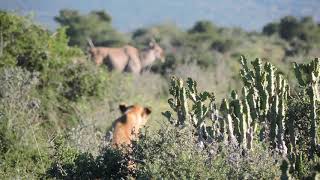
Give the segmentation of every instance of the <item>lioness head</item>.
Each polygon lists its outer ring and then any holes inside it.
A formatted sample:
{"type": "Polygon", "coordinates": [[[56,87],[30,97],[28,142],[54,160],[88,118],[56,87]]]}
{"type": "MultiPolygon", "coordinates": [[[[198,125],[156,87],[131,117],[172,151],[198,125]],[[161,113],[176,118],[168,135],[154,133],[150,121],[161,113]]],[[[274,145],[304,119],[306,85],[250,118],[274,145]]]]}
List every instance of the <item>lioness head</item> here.
{"type": "Polygon", "coordinates": [[[165,56],[164,51],[156,42],[152,41],[149,43],[149,48],[153,50],[157,59],[160,59],[161,62],[165,62],[165,56]]]}
{"type": "Polygon", "coordinates": [[[139,131],[147,122],[148,119],[151,112],[151,110],[147,107],[143,107],[139,105],[134,105],[128,106],[124,104],[119,104],[119,108],[122,114],[122,116],[118,118],[115,122],[114,126],[114,130],[113,134],[112,143],[115,147],[123,145],[130,145],[132,140],[133,140],[138,137],[139,131]]]}
{"type": "Polygon", "coordinates": [[[120,104],[119,107],[119,109],[123,115],[127,115],[127,118],[131,116],[132,115],[137,118],[131,121],[133,121],[138,124],[139,128],[143,127],[147,122],[150,114],[151,114],[151,111],[149,107],[143,107],[139,105],[132,105],[128,106],[125,104],[120,104]]]}

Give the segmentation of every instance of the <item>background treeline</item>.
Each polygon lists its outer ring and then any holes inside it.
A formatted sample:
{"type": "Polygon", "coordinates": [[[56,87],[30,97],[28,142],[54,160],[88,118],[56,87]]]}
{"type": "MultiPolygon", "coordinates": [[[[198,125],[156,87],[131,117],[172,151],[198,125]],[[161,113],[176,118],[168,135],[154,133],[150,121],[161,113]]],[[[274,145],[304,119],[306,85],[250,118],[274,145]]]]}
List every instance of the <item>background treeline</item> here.
{"type": "MultiPolygon", "coordinates": [[[[188,30],[184,30],[173,24],[168,23],[140,29],[130,33],[121,33],[112,27],[112,17],[104,11],[95,11],[85,15],[73,10],[63,10],[54,18],[61,26],[54,33],[39,25],[28,18],[5,12],[0,12],[0,176],[4,178],[33,178],[48,177],[65,178],[93,177],[111,178],[124,177],[131,173],[121,163],[126,157],[109,147],[108,132],[114,119],[120,115],[117,108],[120,102],[145,104],[152,107],[153,113],[144,137],[137,145],[137,158],[144,159],[146,163],[139,165],[138,171],[134,175],[139,177],[204,178],[210,177],[225,178],[231,175],[237,178],[272,178],[280,176],[280,159],[264,145],[258,143],[253,152],[244,157],[238,147],[230,148],[217,143],[211,146],[216,151],[208,152],[200,151],[194,135],[187,130],[179,131],[169,125],[165,117],[161,113],[171,108],[167,103],[169,95],[169,77],[175,75],[184,79],[191,77],[198,82],[199,90],[213,91],[218,102],[232,91],[241,89],[240,64],[237,60],[244,54],[249,60],[259,56],[264,61],[271,61],[285,77],[296,86],[296,83],[290,63],[297,62],[301,63],[318,56],[320,52],[320,26],[311,17],[299,18],[288,16],[265,26],[262,32],[246,32],[238,28],[226,28],[218,27],[209,21],[200,21],[188,30]],[[108,71],[103,67],[96,67],[87,55],[88,46],[86,38],[91,38],[95,46],[110,46],[114,47],[130,44],[143,49],[153,37],[166,52],[166,63],[156,63],[149,72],[144,73],[140,77],[108,71]],[[189,143],[192,138],[195,142],[189,143]],[[165,126],[170,128],[160,128],[165,126]]],[[[315,163],[305,162],[300,172],[293,175],[300,177],[309,175],[315,163]]],[[[309,112],[302,108],[304,112],[309,112]]]]}

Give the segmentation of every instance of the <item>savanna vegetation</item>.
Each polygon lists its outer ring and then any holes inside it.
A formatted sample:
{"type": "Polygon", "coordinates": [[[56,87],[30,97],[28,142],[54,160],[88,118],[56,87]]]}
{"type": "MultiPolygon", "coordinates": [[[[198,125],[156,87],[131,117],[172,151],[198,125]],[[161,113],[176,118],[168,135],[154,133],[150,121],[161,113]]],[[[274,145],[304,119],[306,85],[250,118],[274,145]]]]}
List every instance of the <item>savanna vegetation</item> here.
{"type": "Polygon", "coordinates": [[[161,178],[170,179],[263,179],[314,178],[320,170],[319,157],[319,94],[320,62],[316,57],[320,57],[320,25],[309,17],[299,18],[288,16],[282,18],[278,21],[265,25],[262,32],[247,32],[241,29],[219,27],[208,21],[199,21],[187,31],[169,23],[138,29],[130,33],[120,33],[111,25],[112,17],[104,11],[95,11],[85,15],[73,10],[63,10],[54,18],[61,26],[53,32],[35,23],[32,19],[7,12],[0,12],[0,179],[117,179],[134,177],[140,179],[161,178]],[[148,45],[150,39],[155,39],[166,52],[166,63],[156,62],[149,72],[145,72],[138,76],[126,73],[110,72],[103,66],[98,67],[89,59],[87,38],[92,39],[94,45],[115,47],[130,44],[142,49],[148,45]],[[123,102],[130,104],[136,103],[152,107],[152,114],[146,128],[142,130],[140,140],[134,143],[133,153],[129,156],[111,147],[110,142],[112,123],[119,116],[118,105],[123,102]],[[135,171],[128,168],[126,162],[132,157],[138,162],[135,171]]]}

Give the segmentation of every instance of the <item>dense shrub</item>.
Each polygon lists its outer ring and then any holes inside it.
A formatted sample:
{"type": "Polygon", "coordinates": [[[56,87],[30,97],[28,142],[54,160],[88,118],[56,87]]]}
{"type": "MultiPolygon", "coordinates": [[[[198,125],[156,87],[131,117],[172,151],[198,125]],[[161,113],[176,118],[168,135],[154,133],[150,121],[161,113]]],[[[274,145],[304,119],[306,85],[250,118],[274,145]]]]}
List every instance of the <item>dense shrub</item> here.
{"type": "Polygon", "coordinates": [[[41,127],[44,122],[40,118],[39,110],[40,102],[33,94],[38,81],[36,75],[20,68],[12,68],[0,69],[0,149],[0,177],[5,178],[22,178],[33,179],[43,173],[49,161],[48,156],[46,156],[46,147],[47,149],[46,139],[44,139],[44,133],[41,127]]]}
{"type": "Polygon", "coordinates": [[[308,17],[298,18],[291,16],[286,16],[281,18],[280,22],[273,22],[266,25],[263,29],[263,33],[267,35],[277,34],[283,39],[289,42],[290,47],[286,47],[287,51],[287,55],[290,56],[300,54],[308,54],[310,50],[314,47],[318,47],[320,41],[320,37],[319,35],[320,29],[316,22],[314,21],[312,17],[308,17]]]}
{"type": "Polygon", "coordinates": [[[211,47],[216,50],[222,53],[224,53],[228,51],[232,48],[233,42],[232,40],[228,40],[222,41],[218,40],[220,41],[216,41],[212,43],[211,47]]]}
{"type": "MultiPolygon", "coordinates": [[[[26,138],[26,131],[30,124],[35,123],[40,123],[39,121],[37,122],[37,109],[40,105],[38,100],[32,97],[32,92],[35,88],[37,81],[37,77],[35,77],[29,72],[25,70],[18,68],[9,68],[0,70],[0,107],[1,119],[0,124],[4,138],[5,139],[6,134],[10,136],[11,132],[15,134],[11,137],[17,138],[13,140],[19,139],[20,143],[24,144],[24,142],[29,140],[30,136],[26,138]]],[[[5,141],[1,146],[7,144],[5,141]]],[[[6,148],[5,146],[0,149],[6,148]]]]}
{"type": "Polygon", "coordinates": [[[1,67],[6,66],[13,66],[17,65],[26,68],[30,71],[38,71],[43,72],[53,68],[56,69],[61,67],[71,61],[70,57],[78,56],[82,53],[77,49],[69,48],[67,45],[67,39],[64,28],[58,30],[55,34],[51,35],[49,31],[32,23],[32,21],[27,18],[4,12],[0,12],[1,32],[1,37],[4,44],[1,50],[2,54],[0,57],[1,67]]]}
{"type": "Polygon", "coordinates": [[[269,35],[269,36],[274,34],[278,32],[279,30],[279,25],[276,23],[269,23],[263,27],[263,34],[269,35]]]}
{"type": "Polygon", "coordinates": [[[57,138],[54,143],[54,152],[52,156],[53,162],[51,166],[47,171],[47,177],[53,177],[61,179],[84,178],[100,178],[105,179],[116,178],[136,177],[139,179],[162,178],[169,179],[205,179],[209,178],[220,179],[224,179],[228,178],[235,179],[246,179],[275,178],[280,176],[280,171],[278,163],[278,157],[274,156],[263,147],[257,144],[257,150],[244,154],[241,149],[235,146],[222,144],[213,144],[204,148],[195,142],[195,137],[190,129],[177,129],[169,126],[169,128],[160,130],[155,134],[146,133],[135,145],[133,156],[137,164],[135,172],[128,169],[127,163],[130,156],[112,148],[108,145],[101,149],[100,153],[96,156],[86,152],[82,153],[71,147],[62,139],[57,138]]]}
{"type": "Polygon", "coordinates": [[[89,63],[81,63],[79,64],[72,64],[67,67],[63,73],[64,79],[63,86],[64,84],[64,93],[63,95],[67,98],[71,100],[76,100],[82,97],[101,97],[105,93],[106,81],[108,77],[107,78],[107,73],[102,69],[97,68],[93,64],[89,63]]]}
{"type": "Polygon", "coordinates": [[[95,157],[90,153],[84,152],[83,154],[72,147],[65,141],[65,137],[60,136],[53,142],[53,146],[54,150],[51,156],[53,160],[52,166],[48,168],[46,173],[46,177],[56,178],[61,179],[93,179],[97,178],[108,179],[118,179],[123,178],[134,175],[132,171],[127,168],[128,156],[120,151],[112,148],[108,145],[101,150],[99,155],[95,157]]]}
{"type": "Polygon", "coordinates": [[[257,149],[244,155],[240,147],[232,145],[227,145],[218,143],[214,143],[208,146],[203,148],[200,144],[196,143],[196,138],[193,134],[191,129],[187,128],[181,129],[174,128],[169,126],[165,129],[160,130],[157,134],[150,136],[147,134],[138,142],[138,159],[143,159],[144,163],[139,165],[139,177],[147,178],[184,179],[205,179],[209,178],[218,179],[259,179],[263,178],[270,179],[280,176],[279,166],[277,163],[277,157],[272,155],[268,150],[257,144],[257,149]]]}
{"type": "Polygon", "coordinates": [[[139,142],[138,155],[138,159],[143,159],[145,163],[139,165],[139,176],[146,179],[154,178],[177,179],[202,179],[211,178],[224,179],[228,170],[226,166],[226,162],[221,156],[217,155],[214,160],[210,160],[209,154],[197,147],[197,145],[190,129],[181,130],[177,130],[170,128],[161,130],[156,134],[152,136],[147,135],[139,142]]]}

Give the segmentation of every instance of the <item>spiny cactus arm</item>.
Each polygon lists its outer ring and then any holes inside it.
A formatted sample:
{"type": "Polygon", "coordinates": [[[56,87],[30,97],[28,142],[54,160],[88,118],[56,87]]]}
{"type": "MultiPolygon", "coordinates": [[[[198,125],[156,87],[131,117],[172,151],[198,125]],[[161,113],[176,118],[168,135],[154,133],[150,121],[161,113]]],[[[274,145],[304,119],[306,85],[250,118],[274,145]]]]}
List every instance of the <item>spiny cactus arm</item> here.
{"type": "Polygon", "coordinates": [[[212,103],[211,101],[209,105],[210,111],[210,119],[212,123],[212,129],[213,137],[217,137],[218,134],[220,134],[219,124],[218,123],[218,119],[216,115],[216,110],[217,112],[216,105],[212,100],[212,103]]]}
{"type": "Polygon", "coordinates": [[[280,167],[281,171],[281,175],[280,180],[290,180],[292,179],[290,174],[289,171],[290,167],[289,169],[289,161],[287,159],[283,159],[282,163],[280,167]]]}
{"type": "Polygon", "coordinates": [[[303,80],[303,76],[302,69],[303,71],[302,65],[300,65],[294,62],[294,69],[295,75],[298,81],[299,85],[305,87],[306,85],[306,83],[304,79],[303,80]]]}
{"type": "Polygon", "coordinates": [[[242,101],[243,107],[243,115],[245,119],[244,124],[243,123],[242,127],[244,131],[244,136],[246,136],[246,141],[247,145],[246,145],[248,149],[251,149],[253,141],[253,137],[250,136],[253,135],[250,131],[253,131],[253,129],[250,125],[252,121],[251,116],[250,108],[246,97],[248,97],[248,91],[246,87],[243,87],[242,91],[244,98],[242,101]]]}
{"type": "Polygon", "coordinates": [[[240,106],[239,108],[239,102],[237,93],[233,90],[231,93],[232,100],[230,102],[230,114],[232,118],[234,127],[234,133],[237,138],[237,141],[240,142],[240,124],[239,126],[240,121],[238,117],[239,112],[242,107],[240,106]]]}
{"type": "Polygon", "coordinates": [[[317,77],[313,71],[311,74],[311,81],[310,85],[314,87],[313,89],[315,96],[316,99],[314,100],[319,101],[319,97],[318,86],[319,76],[317,77]]]}
{"type": "Polygon", "coordinates": [[[204,121],[206,116],[208,112],[208,108],[205,106],[203,102],[199,101],[198,101],[194,104],[193,109],[198,121],[197,122],[196,126],[200,126],[198,125],[200,124],[204,121]]]}
{"type": "Polygon", "coordinates": [[[259,114],[263,117],[265,117],[269,109],[269,96],[267,88],[266,90],[267,82],[267,74],[263,71],[261,59],[257,59],[256,60],[252,62],[252,64],[255,70],[255,86],[258,91],[259,97],[259,108],[261,112],[259,114]]]}
{"type": "Polygon", "coordinates": [[[176,124],[177,123],[175,119],[172,117],[172,113],[169,111],[164,111],[166,112],[162,112],[162,115],[168,119],[169,123],[174,124],[176,124]]]}
{"type": "Polygon", "coordinates": [[[248,95],[245,97],[247,100],[250,110],[252,121],[250,125],[253,129],[253,132],[255,132],[257,128],[256,129],[257,123],[258,117],[259,117],[257,104],[256,103],[257,100],[254,98],[258,95],[256,95],[256,90],[253,88],[252,87],[249,91],[248,95]]]}
{"type": "Polygon", "coordinates": [[[225,124],[227,132],[229,142],[231,142],[235,143],[236,141],[236,139],[233,132],[233,127],[232,118],[230,114],[231,113],[229,107],[229,105],[226,99],[223,99],[221,104],[220,111],[221,111],[225,121],[225,124]]]}
{"type": "Polygon", "coordinates": [[[267,62],[265,66],[265,68],[267,72],[267,88],[269,95],[269,97],[274,96],[275,92],[275,73],[276,69],[271,63],[267,62]]]}
{"type": "Polygon", "coordinates": [[[296,152],[296,138],[294,128],[294,122],[293,118],[289,118],[287,122],[287,126],[286,126],[288,129],[289,135],[289,139],[290,143],[288,144],[289,146],[287,147],[291,147],[287,150],[291,151],[288,153],[295,154],[296,152]]]}
{"type": "Polygon", "coordinates": [[[316,97],[315,92],[316,90],[314,89],[318,87],[310,86],[307,90],[310,98],[311,106],[311,126],[310,130],[311,144],[311,157],[314,157],[314,153],[316,152],[317,140],[317,123],[316,123],[318,118],[317,115],[316,97]]]}
{"type": "MultiPolygon", "coordinates": [[[[311,142],[311,157],[314,157],[314,153],[316,152],[317,142],[317,123],[318,119],[317,112],[317,102],[319,101],[318,86],[318,81],[319,77],[316,76],[315,73],[318,73],[319,76],[319,74],[318,70],[315,69],[318,69],[314,67],[313,70],[314,70],[311,74],[311,82],[309,87],[307,90],[307,92],[309,96],[311,104],[311,126],[310,130],[311,142]]],[[[320,62],[313,61],[313,66],[315,66],[320,62]]]]}
{"type": "Polygon", "coordinates": [[[247,86],[252,86],[254,82],[254,77],[253,77],[254,75],[252,71],[250,71],[250,69],[248,67],[246,58],[243,56],[240,57],[240,62],[242,66],[242,69],[240,70],[240,74],[242,78],[242,80],[246,87],[247,86]]]}
{"type": "Polygon", "coordinates": [[[243,108],[243,112],[245,117],[246,124],[249,125],[250,125],[252,121],[251,116],[251,114],[249,104],[247,99],[248,95],[248,89],[245,87],[242,88],[242,92],[244,99],[242,101],[243,108]]]}
{"type": "Polygon", "coordinates": [[[197,88],[197,82],[193,80],[190,78],[188,78],[187,81],[186,81],[189,92],[188,94],[190,98],[193,102],[196,102],[197,100],[197,93],[198,95],[197,88]]]}
{"type": "Polygon", "coordinates": [[[168,103],[172,110],[173,109],[176,113],[177,109],[177,103],[173,98],[169,98],[168,101],[168,103]]]}
{"type": "Polygon", "coordinates": [[[178,80],[175,76],[171,76],[170,80],[170,84],[169,93],[174,97],[176,97],[179,89],[178,86],[178,80]]]}
{"type": "Polygon", "coordinates": [[[234,109],[234,113],[236,117],[237,121],[237,125],[239,126],[235,128],[237,129],[238,127],[239,131],[239,137],[238,142],[242,144],[245,149],[247,144],[246,139],[246,128],[247,130],[246,120],[245,120],[246,118],[243,112],[243,106],[241,100],[238,99],[238,95],[237,95],[234,90],[232,93],[233,100],[232,103],[234,109]]]}
{"type": "Polygon", "coordinates": [[[279,97],[277,96],[273,96],[272,101],[271,108],[269,114],[268,113],[268,118],[271,123],[270,128],[270,141],[273,148],[276,148],[276,137],[277,131],[276,133],[277,125],[277,119],[279,103],[279,97]]]}
{"type": "MultiPolygon", "coordinates": [[[[277,117],[278,132],[277,133],[278,145],[278,149],[281,150],[282,154],[285,155],[287,154],[287,147],[284,140],[284,136],[285,130],[284,123],[286,114],[285,99],[285,91],[283,91],[282,91],[280,95],[279,96],[279,111],[277,117]]],[[[285,80],[281,80],[283,81],[283,90],[286,88],[285,87],[285,80]]]]}
{"type": "Polygon", "coordinates": [[[320,75],[319,71],[320,73],[320,63],[319,58],[315,58],[311,63],[312,71],[313,72],[315,77],[318,78],[320,75]]]}
{"type": "Polygon", "coordinates": [[[261,59],[257,58],[252,62],[251,63],[255,71],[254,76],[256,81],[258,82],[262,82],[262,77],[264,73],[263,70],[262,66],[263,67],[261,59]]]}
{"type": "Polygon", "coordinates": [[[245,117],[243,114],[242,117],[241,115],[239,119],[240,139],[240,143],[242,143],[243,147],[246,148],[247,146],[247,124],[246,122],[245,117]]]}
{"type": "Polygon", "coordinates": [[[186,88],[183,87],[183,80],[181,79],[179,79],[179,83],[178,85],[180,89],[180,94],[179,92],[180,97],[179,97],[181,108],[181,119],[179,119],[179,123],[182,125],[188,124],[190,121],[190,117],[188,105],[188,101],[186,93],[186,88]]]}
{"type": "Polygon", "coordinates": [[[227,127],[227,123],[225,122],[225,118],[222,118],[219,116],[219,112],[216,105],[213,106],[215,113],[215,118],[217,122],[218,120],[219,130],[219,135],[222,137],[223,141],[227,141],[228,140],[227,135],[228,132],[227,127]]]}
{"type": "Polygon", "coordinates": [[[259,91],[260,98],[259,96],[260,103],[260,107],[259,107],[261,111],[260,116],[261,114],[262,118],[266,116],[268,114],[270,107],[269,109],[270,104],[269,99],[270,97],[266,88],[264,88],[260,90],[259,91]]]}
{"type": "Polygon", "coordinates": [[[250,70],[248,67],[247,62],[247,58],[246,60],[245,56],[241,56],[240,59],[240,64],[242,65],[243,69],[248,75],[252,76],[254,74],[250,74],[251,71],[250,70]]]}

